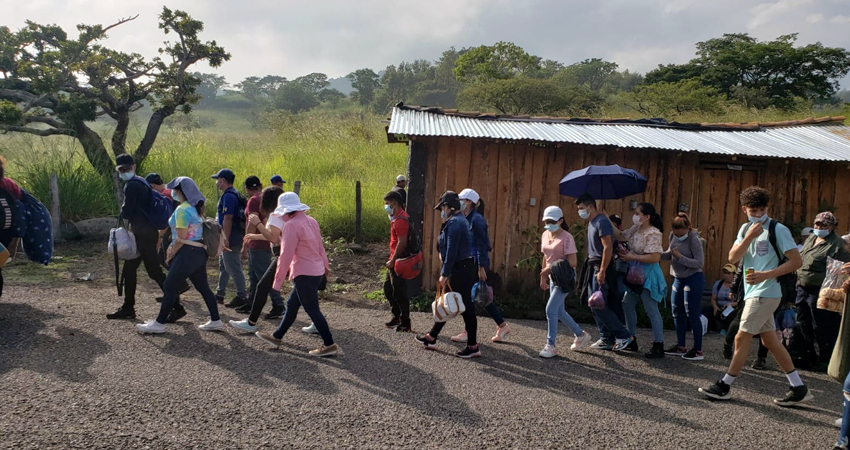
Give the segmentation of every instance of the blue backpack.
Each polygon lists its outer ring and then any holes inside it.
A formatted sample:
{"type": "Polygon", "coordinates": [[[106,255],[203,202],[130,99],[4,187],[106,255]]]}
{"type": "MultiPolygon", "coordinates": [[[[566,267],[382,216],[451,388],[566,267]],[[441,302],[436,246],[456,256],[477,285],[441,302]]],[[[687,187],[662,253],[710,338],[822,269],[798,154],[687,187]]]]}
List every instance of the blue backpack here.
{"type": "Polygon", "coordinates": [[[147,186],[150,192],[150,203],[147,212],[143,212],[151,225],[158,230],[162,230],[169,227],[169,220],[174,211],[174,205],[172,199],[166,197],[157,191],[153,189],[147,181],[139,176],[136,176],[129,181],[138,181],[147,186]]]}
{"type": "Polygon", "coordinates": [[[25,190],[21,189],[23,199],[20,205],[26,225],[25,229],[25,233],[22,239],[24,252],[29,260],[47,265],[50,261],[52,257],[53,248],[52,221],[49,211],[42,203],[25,190]]]}

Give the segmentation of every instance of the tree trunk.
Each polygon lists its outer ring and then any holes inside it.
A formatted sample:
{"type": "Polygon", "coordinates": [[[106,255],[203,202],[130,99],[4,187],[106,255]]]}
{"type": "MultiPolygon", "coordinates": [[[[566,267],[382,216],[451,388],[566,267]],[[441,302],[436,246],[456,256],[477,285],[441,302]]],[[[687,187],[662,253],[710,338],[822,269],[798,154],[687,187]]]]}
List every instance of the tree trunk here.
{"type": "Polygon", "coordinates": [[[116,198],[119,209],[123,202],[123,190],[115,170],[114,161],[109,156],[102,139],[97,133],[83,123],[78,123],[74,127],[77,137],[81,144],[88,160],[98,173],[111,179],[116,193],[116,198]]]}
{"type": "Polygon", "coordinates": [[[116,127],[111,140],[113,155],[117,157],[118,155],[126,153],[127,128],[129,127],[130,119],[129,113],[121,113],[116,121],[116,127]]]}
{"type": "Polygon", "coordinates": [[[134,155],[137,164],[139,164],[146,158],[154,143],[163,122],[166,118],[174,113],[175,108],[171,107],[163,108],[154,112],[149,121],[145,134],[134,155]]]}

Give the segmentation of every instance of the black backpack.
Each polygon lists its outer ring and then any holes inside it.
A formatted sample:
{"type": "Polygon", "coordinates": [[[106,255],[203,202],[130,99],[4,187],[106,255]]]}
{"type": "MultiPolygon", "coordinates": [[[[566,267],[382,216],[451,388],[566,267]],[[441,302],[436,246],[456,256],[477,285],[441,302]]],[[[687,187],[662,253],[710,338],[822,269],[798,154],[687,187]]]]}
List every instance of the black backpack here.
{"type": "MultiPolygon", "coordinates": [[[[781,304],[787,303],[794,304],[796,299],[796,290],[797,278],[796,271],[778,277],[777,281],[780,285],[782,293],[782,299],[781,304]]],[[[776,235],[776,229],[778,222],[769,218],[768,230],[769,234],[769,241],[779,260],[779,265],[783,264],[787,261],[787,257],[782,253],[778,247],[776,235]]],[[[745,286],[743,261],[741,262],[735,275],[732,287],[732,289],[739,301],[744,299],[745,286]]],[[[752,223],[748,223],[744,228],[741,235],[742,240],[748,231],[752,223]]]]}
{"type": "Polygon", "coordinates": [[[407,245],[405,258],[410,256],[415,255],[421,251],[421,246],[420,242],[419,237],[416,233],[414,233],[410,224],[409,217],[399,217],[396,219],[406,221],[408,224],[408,245],[407,245]]]}
{"type": "Polygon", "coordinates": [[[226,195],[236,195],[238,202],[238,206],[237,210],[233,215],[233,221],[232,232],[237,232],[237,234],[245,234],[246,216],[245,212],[248,200],[232,187],[233,190],[228,189],[222,194],[222,198],[226,195]]]}

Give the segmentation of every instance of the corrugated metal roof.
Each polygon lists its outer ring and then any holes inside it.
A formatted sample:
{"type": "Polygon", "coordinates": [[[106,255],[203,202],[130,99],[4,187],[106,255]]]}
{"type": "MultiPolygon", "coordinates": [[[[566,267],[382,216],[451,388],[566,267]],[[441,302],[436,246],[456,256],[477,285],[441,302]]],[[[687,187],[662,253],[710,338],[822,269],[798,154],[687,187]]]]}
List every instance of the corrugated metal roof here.
{"type": "Polygon", "coordinates": [[[557,123],[529,120],[524,121],[492,120],[448,115],[394,107],[388,133],[412,136],[427,136],[483,138],[618,146],[624,148],[654,148],[675,151],[693,151],[702,153],[759,157],[794,158],[833,161],[850,161],[850,127],[829,125],[781,127],[752,131],[697,131],[633,124],[595,124],[557,123]]]}

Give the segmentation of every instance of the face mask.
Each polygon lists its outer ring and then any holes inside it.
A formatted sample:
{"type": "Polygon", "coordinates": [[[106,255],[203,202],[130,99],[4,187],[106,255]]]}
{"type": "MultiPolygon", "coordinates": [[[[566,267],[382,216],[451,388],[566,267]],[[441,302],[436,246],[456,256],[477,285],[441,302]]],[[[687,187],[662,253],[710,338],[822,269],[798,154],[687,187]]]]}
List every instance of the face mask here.
{"type": "Polygon", "coordinates": [[[829,235],[830,231],[828,230],[827,230],[816,229],[811,232],[814,234],[818,237],[823,238],[829,235]]]}
{"type": "Polygon", "coordinates": [[[385,212],[389,215],[391,216],[393,212],[393,208],[389,205],[385,204],[384,207],[385,212]]]}
{"type": "Polygon", "coordinates": [[[181,201],[178,194],[176,190],[172,190],[171,192],[171,196],[175,201],[180,202],[182,202],[181,201]]]}
{"type": "Polygon", "coordinates": [[[560,226],[556,223],[554,224],[546,224],[545,226],[546,230],[553,233],[557,231],[559,227],[560,226]]]}
{"type": "Polygon", "coordinates": [[[590,214],[588,210],[584,209],[582,210],[578,210],[578,214],[581,219],[588,219],[590,214]]]}
{"type": "Polygon", "coordinates": [[[132,171],[128,172],[122,173],[119,173],[119,177],[124,181],[126,182],[132,179],[135,175],[136,174],[132,171]]]}
{"type": "Polygon", "coordinates": [[[445,221],[446,220],[448,219],[448,216],[445,211],[441,211],[440,216],[441,214],[441,219],[445,221]]]}
{"type": "Polygon", "coordinates": [[[641,224],[641,216],[637,214],[635,214],[632,219],[634,224],[639,225],[641,224]]]}
{"type": "Polygon", "coordinates": [[[768,218],[768,214],[764,214],[764,215],[760,217],[750,216],[748,214],[748,220],[752,223],[762,223],[768,218]]]}
{"type": "Polygon", "coordinates": [[[683,242],[688,238],[688,234],[686,234],[682,236],[676,236],[676,239],[681,242],[683,242]]]}

